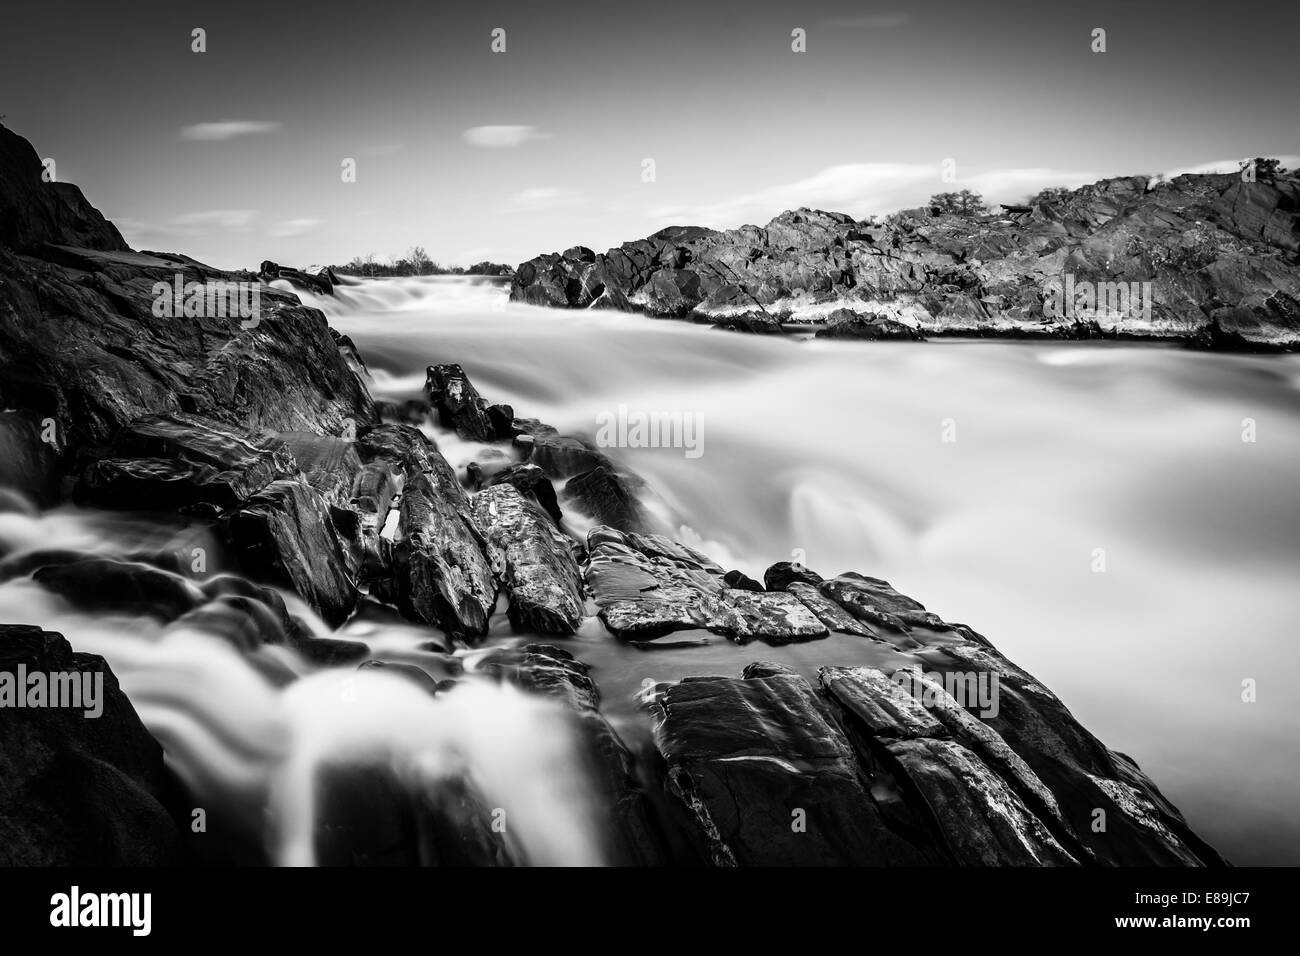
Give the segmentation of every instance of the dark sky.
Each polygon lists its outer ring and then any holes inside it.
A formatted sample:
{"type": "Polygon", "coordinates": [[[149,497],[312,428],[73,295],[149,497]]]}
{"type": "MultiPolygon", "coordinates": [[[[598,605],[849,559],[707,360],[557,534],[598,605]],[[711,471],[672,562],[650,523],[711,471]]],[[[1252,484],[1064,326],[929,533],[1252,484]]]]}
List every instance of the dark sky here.
{"type": "Polygon", "coordinates": [[[1283,3],[833,2],[829,0],[686,2],[369,2],[255,3],[6,1],[0,20],[0,114],[119,225],[134,247],[179,250],[227,267],[269,258],[302,265],[373,253],[383,259],[419,242],[439,261],[518,260],[578,242],[602,248],[676,222],[726,226],[765,221],[783,208],[808,204],[863,215],[915,204],[936,191],[970,186],[993,200],[1013,201],[1042,186],[1190,168],[1260,154],[1298,154],[1296,5],[1283,3]],[[207,53],[190,52],[193,28],[207,30],[207,53]],[[506,29],[506,53],[491,52],[491,30],[506,29]],[[1105,28],[1107,52],[1091,52],[1091,31],[1105,28]],[[807,31],[807,53],[790,50],[794,28],[807,31]],[[342,182],[341,163],[356,160],[356,183],[342,182]],[[955,161],[956,183],[941,180],[943,160],[955,161]],[[645,159],[655,160],[655,181],[643,182],[645,159]]]}

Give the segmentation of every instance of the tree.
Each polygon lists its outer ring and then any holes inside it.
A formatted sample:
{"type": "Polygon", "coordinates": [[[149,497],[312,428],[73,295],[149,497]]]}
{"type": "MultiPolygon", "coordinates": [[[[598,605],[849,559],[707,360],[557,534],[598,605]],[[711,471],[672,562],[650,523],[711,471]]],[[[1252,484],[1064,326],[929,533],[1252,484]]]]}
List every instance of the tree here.
{"type": "Polygon", "coordinates": [[[981,195],[968,189],[964,189],[959,192],[949,192],[937,194],[931,197],[930,206],[942,214],[950,214],[966,217],[974,217],[987,213],[987,207],[981,195]]]}
{"type": "Polygon", "coordinates": [[[1251,160],[1242,161],[1239,165],[1242,170],[1254,166],[1255,176],[1259,179],[1274,179],[1278,176],[1285,175],[1288,171],[1282,167],[1280,161],[1275,158],[1257,157],[1251,160]]]}
{"type": "Polygon", "coordinates": [[[1044,188],[1026,200],[1027,205],[1053,205],[1065,200],[1073,191],[1066,187],[1057,186],[1044,188]]]}
{"type": "Polygon", "coordinates": [[[433,262],[424,249],[418,245],[412,245],[406,255],[406,261],[410,263],[414,275],[427,275],[433,271],[433,262]]]}

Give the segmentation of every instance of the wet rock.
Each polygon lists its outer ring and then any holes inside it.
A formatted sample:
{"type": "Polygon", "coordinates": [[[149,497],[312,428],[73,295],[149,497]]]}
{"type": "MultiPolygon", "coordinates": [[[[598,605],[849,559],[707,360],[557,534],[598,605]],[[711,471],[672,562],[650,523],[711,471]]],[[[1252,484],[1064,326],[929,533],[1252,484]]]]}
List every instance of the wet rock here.
{"type": "Polygon", "coordinates": [[[280,480],[267,487],[231,517],[229,527],[231,541],[246,572],[254,578],[295,591],[331,626],[341,625],[356,604],[357,593],[348,571],[325,499],[307,484],[293,480],[280,480]]]}
{"type": "Polygon", "coordinates": [[[508,466],[491,477],[487,482],[489,486],[503,484],[510,484],[522,494],[535,500],[558,526],[563,517],[553,485],[539,466],[527,463],[521,463],[508,466]]]}
{"type": "Polygon", "coordinates": [[[813,585],[799,581],[790,581],[786,586],[787,590],[801,601],[829,631],[865,637],[876,637],[875,632],[857,620],[840,606],[825,596],[813,585]]]}
{"type": "Polygon", "coordinates": [[[148,733],[102,657],[74,652],[63,636],[26,625],[0,625],[0,674],[32,673],[77,675],[84,690],[86,677],[102,681],[101,715],[87,719],[85,708],[0,708],[0,780],[0,866],[80,866],[107,867],[177,865],[187,861],[180,821],[189,802],[164,764],[162,748],[148,733]]]}
{"type": "Polygon", "coordinates": [[[827,667],[820,671],[820,681],[875,755],[882,758],[913,791],[957,863],[967,865],[1072,865],[1078,862],[1054,837],[1048,827],[1029,809],[1010,786],[969,749],[951,738],[950,731],[898,683],[876,669],[827,667]]]}
{"type": "Polygon", "coordinates": [[[726,585],[733,588],[758,592],[765,591],[763,585],[738,570],[727,571],[723,579],[726,585]]]}
{"type": "Polygon", "coordinates": [[[400,503],[393,562],[402,608],[418,620],[441,628],[465,640],[474,641],[486,634],[488,618],[495,603],[497,589],[491,566],[484,552],[485,540],[473,517],[470,503],[450,467],[439,453],[429,447],[420,453],[427,467],[409,478],[400,503]]]}
{"type": "Polygon", "coordinates": [[[474,497],[474,517],[486,538],[497,579],[509,598],[508,614],[511,622],[517,629],[546,634],[566,635],[575,632],[584,617],[584,601],[581,574],[573,555],[570,540],[558,530],[539,505],[525,498],[510,484],[500,484],[487,489],[474,497]]]}
{"type": "Polygon", "coordinates": [[[789,562],[779,562],[770,566],[764,573],[764,583],[768,591],[786,590],[791,582],[802,582],[815,586],[822,582],[823,578],[819,575],[802,565],[789,562]]]}
{"type": "Polygon", "coordinates": [[[181,577],[141,563],[120,561],[112,558],[84,558],[68,564],[46,565],[33,572],[33,580],[79,609],[92,612],[149,615],[164,621],[170,621],[191,610],[203,602],[204,595],[194,584],[181,577]]]}
{"type": "Polygon", "coordinates": [[[487,413],[488,406],[458,363],[428,366],[425,390],[431,405],[437,414],[439,426],[455,431],[463,439],[486,442],[497,439],[497,430],[487,413]]]}
{"type": "Polygon", "coordinates": [[[689,813],[707,858],[717,865],[916,865],[936,861],[930,853],[891,830],[872,798],[851,747],[805,678],[783,673],[746,679],[706,678],[669,685],[653,705],[656,744],[666,764],[668,787],[689,813]]]}
{"type": "Polygon", "coordinates": [[[645,532],[650,530],[650,522],[635,491],[634,482],[607,465],[600,465],[588,471],[574,476],[564,485],[564,499],[576,505],[580,511],[600,524],[631,532],[645,532]]]}
{"type": "Polygon", "coordinates": [[[625,534],[608,527],[597,527],[588,535],[587,581],[598,604],[602,621],[614,635],[629,640],[654,638],[678,629],[706,628],[743,644],[755,639],[778,645],[826,636],[828,630],[795,596],[781,592],[762,592],[726,587],[722,568],[694,550],[659,535],[625,534]]]}
{"type": "Polygon", "coordinates": [[[253,441],[238,429],[202,416],[179,413],[137,419],[116,435],[107,456],[88,465],[77,486],[78,498],[101,506],[142,510],[171,510],[206,502],[223,509],[235,507],[274,481],[298,474],[298,464],[286,445],[276,440],[253,441]]]}
{"type": "Polygon", "coordinates": [[[948,625],[918,602],[897,592],[886,581],[861,575],[855,572],[849,572],[823,582],[818,586],[821,593],[834,601],[854,617],[869,624],[902,632],[910,631],[913,626],[947,630],[948,625]]]}

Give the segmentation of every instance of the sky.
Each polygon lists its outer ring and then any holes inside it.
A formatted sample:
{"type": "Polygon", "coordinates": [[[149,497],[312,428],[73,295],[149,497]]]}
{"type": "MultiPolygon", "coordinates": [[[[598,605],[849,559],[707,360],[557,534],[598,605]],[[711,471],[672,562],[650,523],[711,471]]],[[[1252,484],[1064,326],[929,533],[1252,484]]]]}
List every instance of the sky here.
{"type": "Polygon", "coordinates": [[[222,268],[250,267],[267,258],[298,266],[401,255],[415,243],[445,265],[488,260],[512,263],[579,243],[601,250],[675,223],[733,227],[803,205],[865,216],[919,204],[935,192],[971,187],[993,202],[1015,202],[1042,187],[1300,153],[1294,40],[1300,7],[1268,2],[978,2],[974,0],[742,0],[618,2],[316,2],[310,3],[6,0],[0,43],[0,117],[54,163],[58,180],[77,183],[135,248],[183,252],[222,268]],[[194,52],[193,30],[205,30],[205,52],[194,52]],[[504,52],[493,51],[494,30],[504,30],[504,52]],[[1105,30],[1105,52],[1094,52],[1096,29],[1105,30]]]}

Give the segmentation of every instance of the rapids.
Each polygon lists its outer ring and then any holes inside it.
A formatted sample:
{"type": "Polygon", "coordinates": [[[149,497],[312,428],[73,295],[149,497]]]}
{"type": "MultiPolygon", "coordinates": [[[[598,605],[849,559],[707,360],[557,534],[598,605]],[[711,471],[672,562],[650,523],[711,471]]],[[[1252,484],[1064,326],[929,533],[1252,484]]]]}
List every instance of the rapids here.
{"type": "MultiPolygon", "coordinates": [[[[573,434],[595,438],[601,421],[618,412],[689,417],[696,427],[698,457],[681,447],[613,447],[605,452],[648,481],[647,505],[687,542],[756,578],[774,561],[796,559],[827,576],[849,569],[884,578],[949,620],[967,622],[1055,691],[1098,738],[1135,758],[1202,835],[1234,863],[1300,863],[1300,825],[1291,811],[1300,793],[1300,660],[1291,643],[1300,565],[1300,357],[1197,353],[1148,345],[860,342],[750,336],[622,314],[554,311],[510,304],[498,279],[438,278],[352,281],[331,298],[299,294],[354,340],[369,366],[375,398],[419,398],[427,364],[458,361],[486,397],[573,434]],[[1257,682],[1257,702],[1241,700],[1245,680],[1257,682]]],[[[66,635],[76,650],[102,654],[195,797],[285,865],[312,863],[313,775],[325,763],[380,759],[407,782],[464,776],[515,822],[511,836],[529,863],[601,863],[579,762],[556,705],[472,675],[480,651],[460,651],[470,685],[436,699],[383,672],[313,667],[285,648],[266,648],[252,661],[222,641],[143,618],[79,614],[25,578],[0,584],[0,622],[37,624],[66,635]]],[[[649,732],[634,697],[644,682],[704,673],[736,674],[751,659],[779,659],[811,674],[820,662],[871,663],[876,650],[845,636],[788,648],[736,647],[717,637],[706,647],[646,652],[619,645],[591,619],[566,646],[593,666],[609,718],[636,748],[649,732]]],[[[0,551],[64,547],[125,553],[142,545],[186,549],[200,533],[64,507],[43,515],[0,514],[0,551]]],[[[367,643],[376,657],[436,668],[421,627],[350,622],[340,635],[367,643]]],[[[448,460],[462,470],[481,448],[430,428],[448,460]]],[[[526,641],[511,633],[499,600],[489,645],[526,641]]],[[[287,595],[294,613],[311,618],[302,603],[287,595]]]]}

